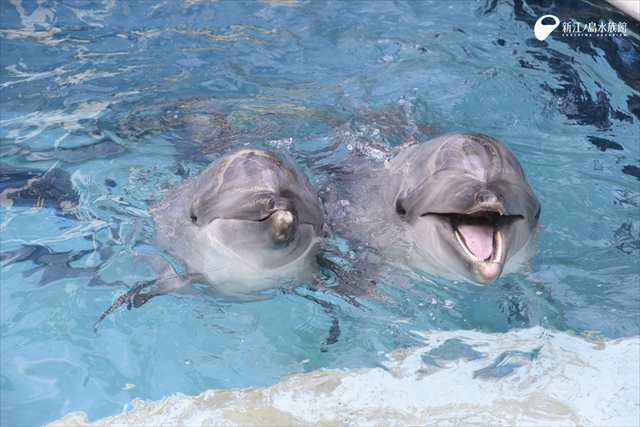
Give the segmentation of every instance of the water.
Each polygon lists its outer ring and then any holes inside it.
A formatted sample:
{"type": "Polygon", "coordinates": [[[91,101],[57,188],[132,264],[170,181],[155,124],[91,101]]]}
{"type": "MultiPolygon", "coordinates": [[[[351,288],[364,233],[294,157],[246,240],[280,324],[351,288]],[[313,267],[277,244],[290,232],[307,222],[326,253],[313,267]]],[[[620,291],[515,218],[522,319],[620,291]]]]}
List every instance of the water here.
{"type": "MultiPolygon", "coordinates": [[[[293,375],[268,388],[251,388],[244,390],[211,390],[195,396],[172,396],[160,402],[135,401],[132,410],[101,421],[99,425],[384,425],[452,424],[477,425],[634,425],[637,418],[637,396],[628,378],[635,375],[637,368],[628,362],[629,358],[637,360],[637,341],[629,340],[608,343],[595,348],[592,343],[564,334],[554,334],[535,327],[503,334],[485,334],[474,331],[432,332],[422,335],[430,345],[392,352],[381,368],[350,370],[325,370],[293,375]],[[492,364],[483,353],[500,354],[492,364]],[[579,387],[583,394],[576,394],[576,378],[580,378],[579,387]],[[436,365],[430,355],[441,358],[436,365]],[[448,347],[446,354],[439,350],[448,347]]],[[[88,425],[84,414],[71,414],[53,425],[88,425]]]]}
{"type": "MultiPolygon", "coordinates": [[[[464,372],[487,372],[492,387],[485,407],[505,409],[496,397],[523,380],[531,403],[544,394],[585,395],[608,376],[619,395],[611,410],[584,400],[559,400],[574,417],[562,418],[562,411],[547,408],[549,422],[594,423],[637,419],[639,308],[639,75],[638,22],[604,4],[570,3],[547,12],[546,4],[481,2],[131,2],[0,2],[1,38],[2,161],[13,166],[66,171],[80,199],[76,215],[51,208],[2,207],[0,219],[2,238],[2,425],[43,425],[80,410],[91,421],[121,413],[135,398],[157,400],[180,393],[193,396],[210,389],[306,390],[288,374],[350,371],[364,390],[368,373],[386,372],[392,352],[410,352],[426,364],[408,373],[419,385],[431,384],[424,355],[447,367],[432,384],[478,386],[474,375],[459,379],[464,372]],[[149,243],[154,228],[146,208],[163,190],[198,171],[222,149],[245,145],[289,151],[321,190],[330,164],[351,149],[383,162],[384,148],[458,129],[486,133],[506,142],[520,159],[543,208],[538,250],[524,274],[507,275],[488,287],[450,282],[402,268],[377,278],[389,300],[361,299],[359,308],[339,297],[299,287],[297,292],[331,302],[342,332],[336,344],[326,345],[333,319],[322,306],[291,292],[272,291],[273,298],[248,304],[229,301],[198,291],[155,298],[138,310],[118,309],[93,332],[95,320],[130,285],[156,276],[139,258],[156,250],[149,243]],[[566,20],[627,22],[626,36],[560,37],[559,29],[543,43],[533,37],[536,18],[548,12],[566,20]],[[172,111],[206,112],[208,107],[225,114],[232,136],[208,124],[214,137],[198,134],[199,125],[172,111]],[[593,381],[581,381],[579,371],[566,370],[571,386],[554,383],[551,376],[578,356],[592,367],[593,381]],[[514,372],[487,369],[505,352],[532,352],[539,348],[540,356],[527,363],[516,353],[514,372]],[[586,338],[608,349],[621,342],[625,351],[568,351],[583,348],[586,338]],[[428,350],[455,337],[473,350],[428,350]],[[475,365],[450,366],[462,357],[475,365]],[[485,344],[504,339],[507,348],[485,344]],[[546,372],[542,360],[555,366],[546,372]]],[[[338,258],[353,266],[361,250],[338,239],[338,258]]],[[[389,392],[389,410],[401,411],[403,398],[389,392]]],[[[449,408],[451,424],[457,415],[445,400],[425,411],[449,408]]],[[[331,416],[343,416],[337,406],[331,416]]]]}

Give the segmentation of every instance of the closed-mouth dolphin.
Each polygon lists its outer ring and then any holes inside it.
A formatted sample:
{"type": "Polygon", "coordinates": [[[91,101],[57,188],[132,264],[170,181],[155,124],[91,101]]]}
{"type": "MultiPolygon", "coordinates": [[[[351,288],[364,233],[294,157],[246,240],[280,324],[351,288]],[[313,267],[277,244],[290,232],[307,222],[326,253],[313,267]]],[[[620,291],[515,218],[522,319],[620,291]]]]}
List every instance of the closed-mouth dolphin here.
{"type": "Polygon", "coordinates": [[[321,204],[307,177],[296,163],[286,154],[253,149],[242,149],[220,158],[203,170],[194,181],[175,187],[151,210],[156,226],[154,243],[183,263],[190,274],[198,274],[224,295],[238,296],[273,286],[266,277],[301,278],[311,270],[307,264],[314,257],[310,255],[322,233],[324,214],[321,204]]]}
{"type": "MultiPolygon", "coordinates": [[[[242,149],[223,156],[212,163],[195,178],[172,187],[159,202],[149,208],[156,227],[152,243],[169,255],[170,259],[160,256],[146,257],[159,274],[155,280],[138,284],[120,297],[95,323],[94,331],[103,319],[122,305],[139,307],[151,298],[181,289],[195,282],[205,283],[211,287],[216,295],[246,301],[266,298],[258,292],[286,283],[299,281],[312,282],[317,270],[316,254],[323,234],[324,212],[320,201],[307,177],[291,157],[283,153],[254,149],[242,149]],[[175,261],[183,265],[176,267],[175,261]]],[[[339,328],[334,326],[327,344],[334,342],[339,334],[339,328]]],[[[316,302],[313,297],[304,296],[316,302]]]]}
{"type": "Polygon", "coordinates": [[[444,135],[408,148],[392,160],[385,190],[385,200],[390,209],[395,210],[397,216],[412,227],[420,252],[433,263],[435,259],[439,275],[459,278],[479,284],[490,284],[498,278],[507,264],[528,245],[537,226],[541,210],[539,201],[528,183],[523,170],[516,157],[505,144],[489,136],[475,133],[457,133],[444,135]]]}

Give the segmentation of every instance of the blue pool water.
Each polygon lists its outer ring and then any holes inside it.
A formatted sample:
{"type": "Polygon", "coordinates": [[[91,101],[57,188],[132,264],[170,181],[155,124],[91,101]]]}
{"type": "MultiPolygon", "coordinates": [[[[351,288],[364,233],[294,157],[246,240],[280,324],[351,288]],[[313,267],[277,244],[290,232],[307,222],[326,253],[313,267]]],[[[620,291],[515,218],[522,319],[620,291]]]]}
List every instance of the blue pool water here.
{"type": "MultiPolygon", "coordinates": [[[[318,370],[381,367],[387,353],[424,343],[413,331],[480,331],[494,335],[535,326],[596,340],[636,338],[640,333],[639,257],[640,23],[603,3],[566,2],[549,10],[546,2],[381,2],[90,1],[38,2],[13,0],[0,2],[1,159],[7,166],[67,172],[80,206],[74,215],[53,207],[3,206],[0,212],[1,252],[2,375],[0,379],[2,425],[40,425],[79,410],[92,420],[121,413],[136,398],[156,400],[179,393],[194,395],[205,390],[271,386],[287,375],[318,370]],[[273,291],[273,298],[251,303],[232,302],[202,291],[156,297],[137,310],[118,309],[93,331],[95,321],[129,285],[156,277],[138,258],[158,250],[150,244],[154,226],[146,208],[163,190],[202,169],[221,150],[246,145],[288,151],[303,167],[320,190],[329,159],[339,158],[350,147],[389,147],[459,129],[485,133],[504,141],[517,154],[543,207],[538,250],[523,273],[507,275],[487,287],[451,282],[401,268],[376,279],[389,300],[359,299],[361,308],[334,294],[321,294],[300,286],[298,292],[331,302],[342,333],[335,344],[325,345],[333,320],[322,306],[293,293],[273,291]],[[534,39],[533,24],[546,12],[569,22],[626,22],[625,33],[564,37],[560,27],[545,42],[534,39]],[[198,140],[198,124],[178,120],[175,125],[163,121],[169,111],[201,111],[203,104],[224,114],[232,132],[198,140]]],[[[343,261],[356,267],[357,248],[341,240],[343,261]]]]}

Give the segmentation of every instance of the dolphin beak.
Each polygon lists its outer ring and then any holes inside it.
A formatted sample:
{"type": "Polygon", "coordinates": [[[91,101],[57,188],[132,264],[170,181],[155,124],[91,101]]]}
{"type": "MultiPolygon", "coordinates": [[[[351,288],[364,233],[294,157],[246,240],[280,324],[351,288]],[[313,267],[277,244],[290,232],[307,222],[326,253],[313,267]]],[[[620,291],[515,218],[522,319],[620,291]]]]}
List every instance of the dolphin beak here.
{"type": "Polygon", "coordinates": [[[268,231],[275,244],[285,244],[290,242],[294,235],[297,223],[297,222],[292,212],[285,210],[276,210],[268,219],[270,226],[268,231]]]}
{"type": "Polygon", "coordinates": [[[272,240],[274,245],[278,246],[290,244],[295,238],[298,223],[296,206],[293,200],[282,197],[274,197],[269,201],[268,208],[268,215],[264,220],[268,225],[268,233],[272,240]]]}

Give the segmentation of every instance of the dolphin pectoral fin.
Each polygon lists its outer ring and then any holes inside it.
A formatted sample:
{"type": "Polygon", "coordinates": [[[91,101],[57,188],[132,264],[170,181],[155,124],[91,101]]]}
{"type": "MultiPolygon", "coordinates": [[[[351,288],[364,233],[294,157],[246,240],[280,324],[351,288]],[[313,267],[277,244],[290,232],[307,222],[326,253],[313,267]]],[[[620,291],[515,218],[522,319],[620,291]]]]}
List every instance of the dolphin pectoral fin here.
{"type": "Polygon", "coordinates": [[[327,352],[328,350],[325,346],[331,345],[337,343],[341,333],[340,327],[338,319],[334,313],[334,306],[332,303],[318,299],[310,295],[301,294],[294,289],[291,289],[290,292],[295,295],[309,300],[323,307],[326,313],[331,320],[331,326],[329,330],[329,335],[323,344],[320,350],[322,352],[327,352]]]}
{"type": "Polygon", "coordinates": [[[323,344],[320,350],[322,352],[327,352],[328,350],[325,346],[331,345],[337,343],[341,333],[340,327],[338,319],[334,313],[334,305],[326,301],[323,301],[309,295],[303,295],[297,294],[316,303],[320,305],[324,308],[326,313],[331,320],[331,326],[329,330],[329,335],[323,344]]]}
{"type": "Polygon", "coordinates": [[[97,332],[97,325],[109,315],[122,305],[126,303],[129,310],[131,307],[132,298],[136,309],[143,304],[136,305],[135,302],[136,298],[142,289],[152,285],[158,280],[154,280],[149,282],[144,282],[139,284],[121,296],[105,311],[94,325],[94,332],[97,332]]]}
{"type": "MultiPolygon", "coordinates": [[[[332,325],[330,328],[329,332],[329,336],[325,342],[325,345],[331,345],[337,343],[339,337],[341,333],[338,319],[336,317],[332,317],[332,325]]],[[[322,353],[323,349],[321,349],[322,353]]]]}
{"type": "Polygon", "coordinates": [[[143,286],[145,288],[155,284],[156,286],[147,292],[143,293],[138,292],[133,297],[133,307],[138,308],[145,304],[147,301],[156,296],[161,296],[180,289],[192,283],[191,278],[195,275],[185,274],[181,275],[176,273],[175,274],[149,282],[143,286]]]}
{"type": "Polygon", "coordinates": [[[140,307],[145,304],[148,300],[157,295],[158,294],[149,294],[151,293],[141,294],[139,293],[134,296],[133,301],[133,305],[136,309],[140,307]]]}
{"type": "Polygon", "coordinates": [[[181,275],[176,273],[169,276],[155,279],[147,282],[143,282],[137,285],[121,296],[112,304],[110,308],[105,311],[94,325],[94,332],[97,332],[97,325],[109,315],[125,303],[130,311],[132,304],[134,308],[138,308],[145,304],[152,297],[166,294],[184,287],[190,284],[200,276],[192,274],[185,274],[181,275]],[[141,290],[156,285],[156,287],[147,293],[141,294],[141,290]]]}

